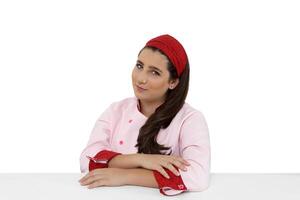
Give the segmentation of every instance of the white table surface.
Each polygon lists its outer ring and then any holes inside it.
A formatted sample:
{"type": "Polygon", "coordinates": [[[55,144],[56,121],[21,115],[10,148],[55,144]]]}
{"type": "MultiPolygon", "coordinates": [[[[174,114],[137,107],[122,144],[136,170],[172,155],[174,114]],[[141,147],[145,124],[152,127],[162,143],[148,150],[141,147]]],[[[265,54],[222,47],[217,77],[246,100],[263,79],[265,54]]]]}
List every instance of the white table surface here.
{"type": "Polygon", "coordinates": [[[107,187],[100,187],[92,189],[87,189],[86,186],[81,186],[78,181],[84,174],[77,173],[0,173],[0,200],[24,200],[22,199],[39,200],[57,199],[86,200],[117,199],[138,199],[142,198],[142,200],[151,199],[187,199],[210,200],[255,200],[259,199],[270,200],[300,200],[300,174],[211,174],[211,178],[210,187],[206,190],[202,192],[186,192],[175,196],[169,197],[159,194],[159,189],[135,186],[107,187]]]}

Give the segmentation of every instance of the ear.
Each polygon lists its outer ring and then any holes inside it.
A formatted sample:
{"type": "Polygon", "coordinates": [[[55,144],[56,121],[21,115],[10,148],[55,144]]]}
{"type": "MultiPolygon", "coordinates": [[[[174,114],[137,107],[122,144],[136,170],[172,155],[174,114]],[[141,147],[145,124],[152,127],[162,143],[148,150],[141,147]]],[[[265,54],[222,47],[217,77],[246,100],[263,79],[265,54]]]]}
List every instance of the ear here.
{"type": "Polygon", "coordinates": [[[178,84],[179,82],[179,78],[178,78],[171,80],[169,83],[169,89],[173,90],[178,84]]]}

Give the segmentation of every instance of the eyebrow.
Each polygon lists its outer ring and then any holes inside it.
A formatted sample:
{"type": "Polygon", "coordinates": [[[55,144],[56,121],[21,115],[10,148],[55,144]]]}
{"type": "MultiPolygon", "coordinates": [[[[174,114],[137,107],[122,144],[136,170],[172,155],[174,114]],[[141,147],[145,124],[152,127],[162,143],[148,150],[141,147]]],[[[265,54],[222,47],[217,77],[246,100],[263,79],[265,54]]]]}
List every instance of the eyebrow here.
{"type": "MultiPolygon", "coordinates": [[[[163,73],[160,69],[152,65],[151,65],[148,67],[156,70],[162,73],[163,73]]],[[[139,60],[138,60],[137,61],[137,62],[143,65],[145,64],[141,61],[139,60]]]]}

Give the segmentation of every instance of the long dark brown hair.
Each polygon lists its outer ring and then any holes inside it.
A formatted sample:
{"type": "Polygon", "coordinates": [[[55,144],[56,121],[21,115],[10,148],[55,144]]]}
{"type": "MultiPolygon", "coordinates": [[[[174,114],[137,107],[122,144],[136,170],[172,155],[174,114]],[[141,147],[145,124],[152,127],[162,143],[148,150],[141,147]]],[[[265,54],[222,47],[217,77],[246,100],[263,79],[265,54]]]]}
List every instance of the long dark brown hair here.
{"type": "MultiPolygon", "coordinates": [[[[134,147],[138,147],[138,153],[151,154],[166,154],[160,151],[168,151],[171,147],[166,147],[160,144],[158,144],[157,139],[158,134],[161,128],[164,129],[168,127],[172,120],[183,106],[188,92],[189,86],[189,73],[190,71],[188,59],[184,70],[179,78],[179,82],[177,86],[171,90],[169,88],[166,94],[165,102],[158,107],[155,111],[147,120],[144,125],[140,128],[136,146],[134,147]]],[[[176,69],[170,61],[168,57],[158,48],[148,46],[141,49],[138,55],[146,48],[152,49],[154,52],[157,51],[164,55],[168,58],[168,63],[167,67],[170,74],[169,81],[178,78],[178,75],[176,69]]],[[[165,153],[169,155],[173,152],[165,153]]]]}

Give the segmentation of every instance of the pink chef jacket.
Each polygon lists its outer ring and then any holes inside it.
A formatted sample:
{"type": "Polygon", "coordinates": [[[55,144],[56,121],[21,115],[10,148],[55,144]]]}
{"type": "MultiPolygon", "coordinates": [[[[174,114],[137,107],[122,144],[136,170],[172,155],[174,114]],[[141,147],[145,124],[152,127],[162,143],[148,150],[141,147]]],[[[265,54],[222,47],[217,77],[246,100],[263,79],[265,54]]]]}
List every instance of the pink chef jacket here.
{"type": "MultiPolygon", "coordinates": [[[[175,195],[187,191],[203,191],[209,187],[210,169],[210,142],[208,129],[206,121],[202,113],[189,105],[186,102],[181,109],[176,115],[168,127],[160,130],[157,139],[158,143],[171,148],[173,155],[179,156],[188,161],[191,165],[187,166],[187,171],[179,170],[181,176],[177,176],[167,169],[165,169],[171,178],[169,180],[156,171],[152,171],[159,186],[160,192],[165,195],[175,195]]],[[[96,122],[92,131],[88,142],[80,157],[80,168],[82,173],[98,168],[108,167],[107,162],[115,156],[121,154],[128,154],[137,153],[136,143],[139,131],[148,118],[139,111],[139,100],[135,97],[131,97],[112,103],[101,115],[96,122]]]]}

